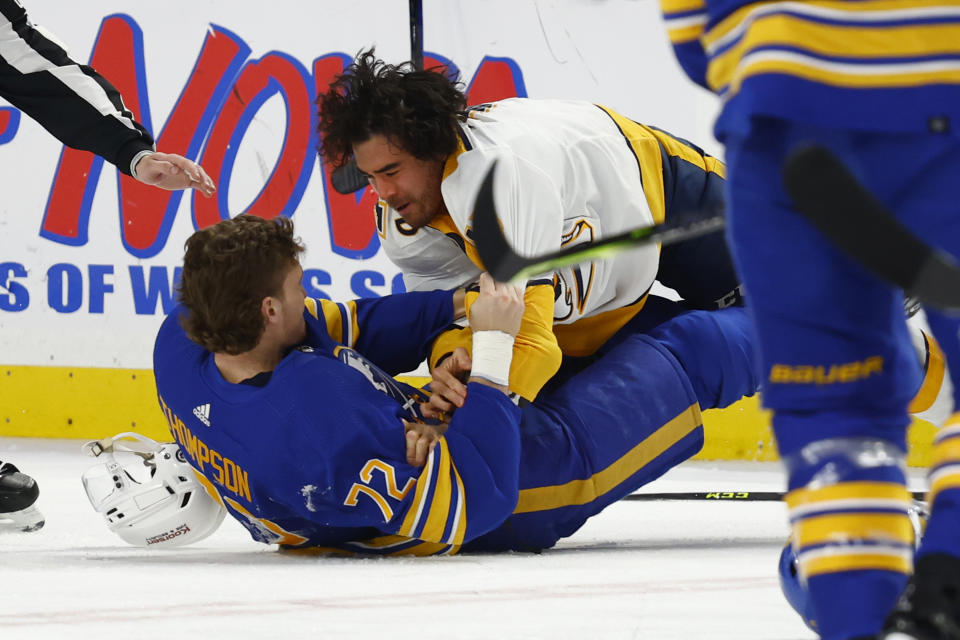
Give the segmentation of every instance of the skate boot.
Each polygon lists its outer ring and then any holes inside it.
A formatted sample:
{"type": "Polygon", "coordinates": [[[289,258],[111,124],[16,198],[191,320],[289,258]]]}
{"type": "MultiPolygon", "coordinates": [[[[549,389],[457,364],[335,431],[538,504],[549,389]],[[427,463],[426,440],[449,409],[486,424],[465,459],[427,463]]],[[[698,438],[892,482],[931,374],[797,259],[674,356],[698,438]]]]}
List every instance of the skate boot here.
{"type": "Polygon", "coordinates": [[[35,503],[39,495],[39,489],[35,481],[29,476],[20,472],[13,464],[0,462],[0,531],[22,531],[26,532],[35,531],[43,527],[45,520],[35,503]]]}
{"type": "Polygon", "coordinates": [[[960,640],[960,558],[946,554],[932,553],[917,559],[913,576],[885,623],[884,630],[878,637],[882,640],[960,640]]]}

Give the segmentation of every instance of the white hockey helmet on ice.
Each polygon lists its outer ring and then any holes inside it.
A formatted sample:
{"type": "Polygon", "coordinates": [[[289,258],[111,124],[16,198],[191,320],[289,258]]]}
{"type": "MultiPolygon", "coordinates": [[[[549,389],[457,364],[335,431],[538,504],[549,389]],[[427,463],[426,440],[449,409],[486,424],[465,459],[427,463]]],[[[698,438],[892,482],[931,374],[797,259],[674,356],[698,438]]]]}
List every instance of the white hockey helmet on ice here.
{"type": "Polygon", "coordinates": [[[82,477],[84,488],[93,508],[104,517],[109,529],[132,545],[153,548],[168,548],[186,545],[206,538],[218,528],[226,512],[220,497],[207,491],[175,443],[160,443],[136,433],[126,432],[105,439],[86,443],[82,450],[105,461],[86,470],[82,477]]]}

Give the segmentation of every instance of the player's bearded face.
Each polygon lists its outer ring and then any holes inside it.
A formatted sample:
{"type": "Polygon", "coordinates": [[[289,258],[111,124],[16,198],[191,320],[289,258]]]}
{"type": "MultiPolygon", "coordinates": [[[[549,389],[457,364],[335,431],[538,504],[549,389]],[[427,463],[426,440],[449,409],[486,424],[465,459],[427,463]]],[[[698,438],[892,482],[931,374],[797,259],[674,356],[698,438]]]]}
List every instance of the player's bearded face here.
{"type": "Polygon", "coordinates": [[[427,224],[436,216],[445,211],[440,188],[444,164],[443,159],[421,160],[393,143],[383,135],[375,134],[365,141],[354,145],[354,153],[358,168],[366,175],[379,198],[386,201],[412,227],[419,228],[427,224]]]}

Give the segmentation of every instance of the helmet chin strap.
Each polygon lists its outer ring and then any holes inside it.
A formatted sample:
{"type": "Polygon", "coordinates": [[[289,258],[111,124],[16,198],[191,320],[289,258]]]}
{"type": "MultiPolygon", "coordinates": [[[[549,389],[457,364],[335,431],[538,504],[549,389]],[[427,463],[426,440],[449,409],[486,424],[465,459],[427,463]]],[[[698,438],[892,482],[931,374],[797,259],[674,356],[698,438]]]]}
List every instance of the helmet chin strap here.
{"type": "Polygon", "coordinates": [[[132,432],[124,432],[103,439],[90,441],[81,446],[82,452],[93,457],[99,456],[105,453],[110,454],[116,451],[125,451],[133,453],[147,460],[151,459],[160,448],[160,444],[155,441],[140,434],[132,432]]]}

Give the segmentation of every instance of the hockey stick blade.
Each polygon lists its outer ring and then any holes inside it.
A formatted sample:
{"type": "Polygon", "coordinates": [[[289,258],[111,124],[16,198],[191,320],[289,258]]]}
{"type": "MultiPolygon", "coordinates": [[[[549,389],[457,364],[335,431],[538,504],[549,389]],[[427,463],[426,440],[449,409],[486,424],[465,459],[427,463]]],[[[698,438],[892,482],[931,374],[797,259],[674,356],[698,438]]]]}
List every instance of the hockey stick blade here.
{"type": "MultiPolygon", "coordinates": [[[[711,500],[722,501],[781,501],[787,495],[783,492],[765,491],[712,491],[709,492],[646,493],[634,493],[626,496],[621,500],[634,501],[707,501],[711,500]]],[[[912,492],[913,500],[925,501],[925,492],[912,492]]]]}
{"type": "Polygon", "coordinates": [[[786,161],[783,170],[784,184],[798,211],[840,249],[877,276],[904,290],[908,295],[933,306],[945,309],[960,309],[960,267],[950,255],[923,242],[905,227],[869,192],[857,180],[831,152],[820,146],[808,146],[795,151],[786,161]]]}
{"type": "Polygon", "coordinates": [[[354,160],[351,159],[344,165],[334,170],[331,176],[331,183],[335,191],[340,194],[347,195],[363,189],[368,186],[368,181],[366,175],[359,171],[354,160]]]}
{"type": "Polygon", "coordinates": [[[695,218],[679,216],[665,223],[635,229],[619,234],[580,244],[536,257],[523,257],[515,252],[504,235],[500,225],[493,197],[493,182],[496,163],[495,161],[484,178],[474,205],[472,236],[481,262],[494,279],[503,282],[519,282],[564,266],[611,257],[623,251],[655,243],[668,244],[686,240],[720,230],[725,224],[722,208],[700,212],[695,218]]]}

